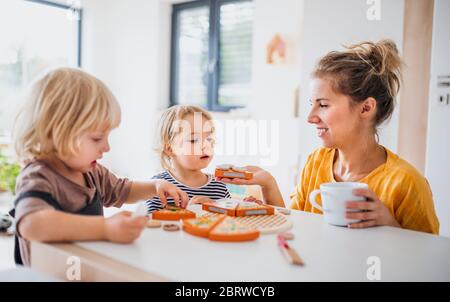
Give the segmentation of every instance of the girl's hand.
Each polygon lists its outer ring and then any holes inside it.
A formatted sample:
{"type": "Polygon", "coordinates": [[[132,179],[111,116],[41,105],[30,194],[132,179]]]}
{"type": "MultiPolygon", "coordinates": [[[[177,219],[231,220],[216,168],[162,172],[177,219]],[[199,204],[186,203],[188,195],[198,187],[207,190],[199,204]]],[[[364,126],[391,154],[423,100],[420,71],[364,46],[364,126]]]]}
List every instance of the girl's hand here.
{"type": "Polygon", "coordinates": [[[172,197],[174,201],[177,206],[180,206],[185,209],[189,201],[189,198],[187,194],[174,185],[165,180],[157,179],[159,180],[155,180],[155,191],[163,205],[167,204],[167,197],[172,197]]]}
{"type": "Polygon", "coordinates": [[[137,239],[142,231],[146,225],[148,218],[146,217],[132,217],[132,212],[120,212],[104,220],[104,231],[106,240],[118,243],[130,243],[137,239]]]}
{"type": "Polygon", "coordinates": [[[347,226],[350,228],[364,228],[381,225],[384,225],[396,227],[401,227],[392,215],[388,208],[383,204],[372,190],[368,189],[357,189],[353,191],[354,196],[359,196],[366,197],[367,201],[347,202],[347,210],[362,210],[365,212],[347,212],[346,217],[350,219],[354,219],[361,220],[361,222],[352,223],[347,226]]]}
{"type": "Polygon", "coordinates": [[[243,199],[243,200],[247,202],[252,202],[256,203],[260,205],[261,205],[264,203],[260,200],[259,200],[252,196],[248,196],[243,199]]]}
{"type": "Polygon", "coordinates": [[[245,166],[244,168],[248,171],[253,173],[253,177],[252,178],[248,180],[239,178],[217,178],[217,180],[226,183],[240,185],[259,185],[263,187],[267,186],[273,181],[273,177],[270,173],[263,169],[259,167],[253,166],[245,166]]]}
{"type": "Polygon", "coordinates": [[[269,172],[259,167],[253,166],[245,166],[245,169],[253,173],[252,179],[248,180],[236,178],[217,178],[217,180],[226,183],[240,185],[260,185],[261,187],[264,200],[267,204],[281,207],[285,207],[282,195],[275,179],[269,172]]]}
{"type": "Polygon", "coordinates": [[[208,202],[213,202],[213,200],[205,196],[193,196],[189,202],[189,204],[202,204],[208,202]]]}

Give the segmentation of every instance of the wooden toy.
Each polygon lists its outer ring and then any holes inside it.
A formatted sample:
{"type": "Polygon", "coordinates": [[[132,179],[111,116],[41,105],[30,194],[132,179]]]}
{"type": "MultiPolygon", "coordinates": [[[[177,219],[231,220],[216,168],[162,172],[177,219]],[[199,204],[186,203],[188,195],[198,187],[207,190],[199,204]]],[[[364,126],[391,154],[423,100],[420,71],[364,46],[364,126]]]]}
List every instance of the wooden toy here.
{"type": "Polygon", "coordinates": [[[163,227],[164,230],[167,231],[176,231],[180,230],[180,227],[176,224],[164,224],[163,227]]]}
{"type": "Polygon", "coordinates": [[[215,171],[215,175],[216,177],[227,178],[239,178],[248,180],[252,178],[253,177],[253,173],[245,170],[245,168],[233,166],[234,165],[221,165],[216,167],[215,171]]]}
{"type": "Polygon", "coordinates": [[[240,201],[238,200],[228,198],[224,198],[222,199],[217,200],[214,202],[207,202],[202,204],[202,209],[208,211],[221,214],[225,214],[229,216],[236,216],[236,209],[240,201]]]}
{"type": "Polygon", "coordinates": [[[183,220],[183,228],[186,232],[191,234],[197,236],[208,238],[209,234],[213,228],[226,217],[223,215],[217,215],[213,216],[203,216],[198,218],[186,219],[183,220]]]}
{"type": "Polygon", "coordinates": [[[258,203],[248,202],[240,202],[237,207],[236,210],[236,216],[241,217],[245,216],[260,215],[273,215],[274,213],[274,208],[270,206],[257,204],[258,203]]]}
{"type": "Polygon", "coordinates": [[[277,212],[285,215],[290,215],[291,213],[292,212],[288,209],[284,208],[277,208],[277,212]]]}
{"type": "Polygon", "coordinates": [[[139,203],[135,211],[133,212],[132,217],[142,217],[147,215],[147,204],[146,206],[145,202],[140,202],[142,203],[139,203]]]}
{"type": "MultiPolygon", "coordinates": [[[[262,234],[282,233],[292,228],[293,224],[285,215],[279,214],[272,215],[258,215],[239,217],[229,217],[240,223],[248,226],[251,228],[258,230],[262,234]]],[[[200,217],[218,216],[216,215],[222,216],[224,215],[208,212],[200,217]]]]}
{"type": "Polygon", "coordinates": [[[278,234],[281,236],[286,240],[293,240],[295,237],[293,233],[287,232],[285,233],[278,234]]]}
{"type": "Polygon", "coordinates": [[[198,218],[186,219],[183,220],[183,230],[193,235],[208,238],[214,241],[246,241],[258,239],[260,233],[259,231],[240,223],[228,216],[217,214],[218,215],[202,216],[198,218]]]}
{"type": "Polygon", "coordinates": [[[197,216],[194,212],[171,205],[166,205],[163,209],[156,211],[152,213],[152,219],[161,220],[178,220],[190,218],[194,218],[197,216]]]}
{"type": "Polygon", "coordinates": [[[261,205],[253,202],[243,201],[235,199],[228,198],[224,198],[211,202],[207,202],[202,204],[202,209],[206,211],[223,214],[230,216],[240,216],[263,215],[274,215],[274,208],[270,206],[266,205],[261,205]]]}
{"type": "Polygon", "coordinates": [[[225,217],[217,226],[213,228],[209,235],[209,239],[215,241],[248,241],[257,239],[261,233],[259,231],[248,226],[240,223],[231,217],[225,217]]]}
{"type": "Polygon", "coordinates": [[[150,221],[149,219],[146,226],[149,228],[157,228],[161,227],[162,224],[161,221],[155,220],[150,219],[150,221]]]}
{"type": "Polygon", "coordinates": [[[286,241],[286,240],[282,235],[278,235],[277,238],[279,246],[282,252],[285,257],[291,264],[303,266],[304,264],[303,260],[301,258],[298,254],[296,250],[289,245],[286,241]]]}

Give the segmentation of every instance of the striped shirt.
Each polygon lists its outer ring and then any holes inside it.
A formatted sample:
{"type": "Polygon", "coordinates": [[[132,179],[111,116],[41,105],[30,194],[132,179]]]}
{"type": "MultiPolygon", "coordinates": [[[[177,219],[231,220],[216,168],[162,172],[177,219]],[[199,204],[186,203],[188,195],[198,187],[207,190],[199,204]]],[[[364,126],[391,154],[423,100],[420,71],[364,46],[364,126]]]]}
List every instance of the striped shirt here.
{"type": "MultiPolygon", "coordinates": [[[[231,198],[230,194],[225,184],[216,180],[212,175],[207,174],[208,178],[208,182],[204,185],[200,187],[190,187],[183,184],[178,181],[167,171],[154,176],[152,179],[162,179],[167,181],[177,186],[181,190],[188,194],[190,200],[193,196],[204,196],[208,197],[213,200],[224,198],[231,198]]],[[[150,213],[156,210],[163,208],[163,206],[158,196],[157,196],[147,201],[148,211],[150,213]]],[[[173,198],[169,197],[167,199],[168,203],[173,203],[173,198]]]]}

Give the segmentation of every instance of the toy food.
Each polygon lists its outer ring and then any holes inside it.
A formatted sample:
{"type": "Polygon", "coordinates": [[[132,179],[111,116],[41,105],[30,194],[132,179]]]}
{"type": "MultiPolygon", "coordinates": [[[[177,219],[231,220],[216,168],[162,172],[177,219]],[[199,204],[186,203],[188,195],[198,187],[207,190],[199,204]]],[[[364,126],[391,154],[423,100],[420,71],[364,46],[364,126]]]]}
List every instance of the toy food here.
{"type": "Polygon", "coordinates": [[[252,172],[246,171],[244,167],[239,167],[226,164],[228,165],[221,165],[216,167],[215,171],[215,175],[216,177],[227,178],[239,178],[248,180],[252,178],[253,176],[252,172]]]}
{"type": "Polygon", "coordinates": [[[243,224],[231,218],[224,215],[216,215],[212,216],[203,216],[198,218],[186,219],[183,220],[183,230],[193,235],[207,238],[214,241],[248,241],[257,239],[261,235],[259,231],[243,224]]]}
{"type": "Polygon", "coordinates": [[[194,218],[197,216],[194,212],[171,205],[166,205],[163,209],[156,211],[152,213],[152,219],[161,220],[179,220],[189,218],[194,218]]]}
{"type": "Polygon", "coordinates": [[[274,215],[274,208],[270,206],[266,205],[262,205],[252,202],[243,201],[235,199],[228,198],[224,198],[214,201],[216,202],[207,202],[202,204],[202,209],[206,211],[217,213],[225,214],[229,216],[239,216],[262,215],[274,215]]]}

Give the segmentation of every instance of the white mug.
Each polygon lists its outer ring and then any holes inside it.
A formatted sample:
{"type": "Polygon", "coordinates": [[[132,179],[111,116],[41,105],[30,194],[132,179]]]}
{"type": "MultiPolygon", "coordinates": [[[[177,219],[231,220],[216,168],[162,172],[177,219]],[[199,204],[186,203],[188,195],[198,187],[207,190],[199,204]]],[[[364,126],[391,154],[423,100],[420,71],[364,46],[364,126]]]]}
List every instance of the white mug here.
{"type": "Polygon", "coordinates": [[[350,223],[358,222],[358,220],[346,218],[346,212],[359,212],[359,210],[346,210],[346,203],[350,201],[365,201],[367,198],[353,195],[353,189],[367,189],[368,185],[364,183],[354,182],[332,182],[321,184],[319,189],[312,191],[309,196],[309,200],[312,206],[322,211],[325,219],[329,224],[340,226],[346,226],[350,223]],[[321,195],[322,203],[322,207],[316,202],[316,198],[319,193],[321,195]]]}

